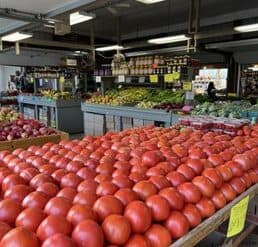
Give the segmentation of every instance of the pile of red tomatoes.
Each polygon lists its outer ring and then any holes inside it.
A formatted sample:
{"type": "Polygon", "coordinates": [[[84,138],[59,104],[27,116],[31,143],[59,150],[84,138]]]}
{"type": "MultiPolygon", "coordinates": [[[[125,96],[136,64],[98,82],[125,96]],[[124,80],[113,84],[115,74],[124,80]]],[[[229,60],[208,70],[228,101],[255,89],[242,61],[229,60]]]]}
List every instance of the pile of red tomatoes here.
{"type": "Polygon", "coordinates": [[[0,181],[1,189],[0,212],[0,247],[34,247],[38,246],[49,247],[100,247],[104,246],[147,247],[167,247],[238,196],[258,181],[258,138],[251,134],[234,137],[210,132],[206,133],[187,129],[180,131],[172,128],[144,127],[116,133],[110,133],[100,137],[87,136],[82,140],[62,141],[58,144],[47,143],[42,147],[32,146],[26,150],[18,149],[12,152],[0,151],[0,181]]]}

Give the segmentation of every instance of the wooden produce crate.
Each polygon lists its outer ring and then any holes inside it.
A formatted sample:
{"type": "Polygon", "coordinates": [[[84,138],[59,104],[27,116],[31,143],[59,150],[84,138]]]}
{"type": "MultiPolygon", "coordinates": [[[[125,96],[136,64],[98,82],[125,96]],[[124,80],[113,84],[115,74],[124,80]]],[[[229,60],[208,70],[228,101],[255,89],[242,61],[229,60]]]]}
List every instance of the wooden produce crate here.
{"type": "Polygon", "coordinates": [[[19,148],[23,148],[25,149],[33,145],[39,146],[43,146],[46,143],[50,142],[54,143],[58,143],[62,140],[68,140],[70,135],[64,132],[59,132],[59,133],[47,136],[41,136],[32,138],[28,138],[18,139],[10,141],[4,141],[0,142],[0,151],[5,150],[13,151],[14,150],[19,148]]]}

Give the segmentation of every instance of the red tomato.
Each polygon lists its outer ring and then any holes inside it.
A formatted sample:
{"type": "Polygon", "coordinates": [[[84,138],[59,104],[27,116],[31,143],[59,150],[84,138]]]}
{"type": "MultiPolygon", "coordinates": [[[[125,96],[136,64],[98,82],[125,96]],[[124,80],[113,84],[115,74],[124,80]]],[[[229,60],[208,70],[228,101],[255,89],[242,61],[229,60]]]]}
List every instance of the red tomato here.
{"type": "Polygon", "coordinates": [[[59,216],[50,215],[42,221],[37,230],[37,235],[40,240],[43,241],[52,236],[58,233],[60,233],[66,235],[70,235],[72,229],[70,224],[66,219],[66,218],[59,216]]]}
{"type": "Polygon", "coordinates": [[[95,220],[96,218],[95,214],[91,208],[85,205],[77,204],[75,204],[69,211],[67,215],[67,220],[74,226],[75,226],[81,222],[87,219],[95,220]]]}
{"type": "Polygon", "coordinates": [[[39,168],[40,173],[47,174],[45,175],[50,175],[56,171],[57,170],[55,166],[51,164],[46,164],[42,166],[39,168]]]}
{"type": "Polygon", "coordinates": [[[204,169],[204,165],[203,164],[200,160],[201,159],[189,159],[186,161],[186,165],[190,167],[195,173],[196,175],[200,175],[204,169]]]}
{"type": "Polygon", "coordinates": [[[133,186],[133,191],[135,191],[138,195],[141,198],[139,199],[145,200],[152,195],[157,194],[158,191],[153,183],[147,180],[144,180],[137,183],[133,186]]]}
{"type": "Polygon", "coordinates": [[[243,171],[238,163],[237,163],[233,161],[230,161],[225,164],[225,165],[230,168],[232,173],[233,177],[239,177],[243,176],[243,171]]]}
{"type": "Polygon", "coordinates": [[[204,197],[212,197],[214,193],[215,189],[215,187],[213,183],[207,178],[203,176],[196,176],[192,181],[193,184],[196,185],[201,192],[204,197]]]}
{"type": "Polygon", "coordinates": [[[44,183],[43,183],[38,186],[37,191],[40,191],[46,194],[50,197],[52,197],[56,196],[57,192],[58,194],[59,188],[56,184],[55,184],[48,182],[44,183]]]}
{"type": "Polygon", "coordinates": [[[114,164],[114,168],[118,169],[119,170],[126,170],[126,171],[131,169],[131,166],[129,162],[125,161],[116,161],[114,164]]]}
{"type": "Polygon", "coordinates": [[[14,158],[10,160],[7,164],[8,168],[12,170],[14,170],[15,166],[16,166],[22,161],[18,158],[14,158]]]}
{"type": "Polygon", "coordinates": [[[131,228],[129,220],[125,217],[120,215],[114,215],[116,214],[112,215],[111,215],[106,218],[105,219],[102,225],[102,227],[104,234],[105,238],[109,243],[119,245],[123,245],[126,243],[130,236],[131,232],[131,228]]]}
{"type": "Polygon", "coordinates": [[[96,192],[97,196],[101,196],[112,195],[118,190],[118,187],[114,184],[113,183],[108,181],[103,181],[105,182],[101,182],[98,186],[96,190],[96,192]]]}
{"type": "Polygon", "coordinates": [[[51,176],[53,177],[51,178],[54,178],[59,184],[61,181],[62,177],[66,175],[68,172],[64,169],[59,169],[55,171],[54,171],[51,176]]]}
{"type": "Polygon", "coordinates": [[[0,185],[1,185],[3,181],[8,175],[12,174],[11,170],[10,170],[7,168],[3,168],[0,172],[0,185]]]}
{"type": "Polygon", "coordinates": [[[183,164],[179,166],[176,171],[180,173],[185,177],[187,181],[191,181],[195,176],[195,174],[194,170],[185,164],[183,164]]]}
{"type": "Polygon", "coordinates": [[[166,220],[169,216],[170,212],[170,206],[168,202],[165,198],[160,195],[155,195],[148,197],[146,201],[147,206],[151,209],[152,213],[153,220],[158,221],[162,221],[166,220]]]}
{"type": "Polygon", "coordinates": [[[82,180],[79,176],[74,173],[69,173],[65,175],[64,175],[61,180],[60,185],[62,188],[67,187],[74,188],[76,189],[78,185],[82,182],[82,180]]]}
{"type": "Polygon", "coordinates": [[[45,219],[47,215],[40,209],[34,208],[27,208],[20,213],[16,219],[16,226],[19,227],[19,226],[24,227],[28,229],[33,232],[37,232],[36,231],[41,222],[45,219]]]}
{"type": "Polygon", "coordinates": [[[129,176],[130,180],[131,180],[135,183],[137,183],[141,181],[146,180],[147,178],[146,174],[138,172],[131,172],[131,174],[129,176]]]}
{"type": "Polygon", "coordinates": [[[186,150],[183,146],[179,145],[181,144],[177,144],[172,146],[172,150],[178,157],[182,158],[187,156],[188,154],[187,148],[186,150]]]}
{"type": "Polygon", "coordinates": [[[213,168],[208,168],[203,171],[202,176],[206,177],[207,178],[215,185],[216,189],[220,189],[223,184],[223,179],[220,173],[220,172],[213,168]]]}
{"type": "Polygon", "coordinates": [[[5,192],[4,197],[6,199],[11,199],[19,203],[22,203],[23,199],[32,191],[31,187],[30,187],[26,185],[20,184],[21,185],[16,185],[12,187],[5,192]]]}
{"type": "Polygon", "coordinates": [[[95,176],[94,180],[98,183],[100,183],[106,181],[111,181],[112,180],[112,176],[107,174],[97,174],[99,175],[95,176]]]}
{"type": "Polygon", "coordinates": [[[163,161],[163,157],[161,152],[157,151],[149,151],[145,152],[142,156],[142,161],[143,165],[148,167],[152,167],[159,163],[163,161]]]}
{"type": "Polygon", "coordinates": [[[236,193],[236,194],[240,194],[244,192],[246,187],[245,186],[244,182],[239,178],[236,177],[236,178],[231,179],[229,182],[229,183],[233,189],[236,193]]]}
{"type": "Polygon", "coordinates": [[[16,247],[39,247],[40,245],[38,240],[36,234],[30,231],[25,228],[21,227],[17,227],[9,231],[2,239],[0,243],[0,246],[3,247],[11,247],[9,246],[16,247]]]}
{"type": "Polygon", "coordinates": [[[67,171],[77,173],[80,169],[84,167],[83,163],[79,161],[71,161],[67,164],[66,169],[67,171]]]}
{"type": "Polygon", "coordinates": [[[227,202],[222,192],[218,190],[216,191],[215,192],[212,197],[211,200],[215,206],[217,208],[215,209],[220,209],[224,207],[227,203],[227,202]]]}
{"type": "Polygon", "coordinates": [[[0,242],[1,240],[7,233],[8,232],[12,229],[9,225],[3,222],[0,222],[0,242]]]}
{"type": "Polygon", "coordinates": [[[37,168],[39,169],[40,167],[47,163],[47,161],[41,157],[38,157],[32,161],[32,165],[37,168]]]}
{"type": "Polygon", "coordinates": [[[25,197],[22,203],[22,206],[25,207],[36,208],[40,209],[44,209],[45,206],[49,199],[49,198],[45,193],[37,191],[33,191],[35,192],[32,192],[25,197]]]}
{"type": "Polygon", "coordinates": [[[220,189],[222,193],[227,201],[228,202],[229,202],[235,199],[236,195],[236,193],[230,184],[226,183],[220,188],[222,189],[220,189]]]}
{"type": "Polygon", "coordinates": [[[44,209],[44,212],[49,215],[60,216],[66,217],[66,216],[68,212],[72,206],[72,203],[68,200],[62,197],[53,197],[53,198],[49,200],[44,209]]]}
{"type": "Polygon", "coordinates": [[[23,178],[16,174],[12,174],[8,175],[3,181],[2,184],[2,190],[5,191],[16,185],[23,184],[24,184],[25,186],[26,182],[23,178]]]}
{"type": "MultiPolygon", "coordinates": [[[[55,163],[56,168],[62,169],[66,169],[67,164],[71,161],[67,158],[63,157],[62,157],[55,162],[52,163],[55,163]]],[[[51,160],[50,161],[51,163],[51,160]]]]}
{"type": "Polygon", "coordinates": [[[42,247],[49,247],[53,246],[58,247],[75,247],[77,246],[73,240],[67,236],[63,234],[58,233],[48,238],[43,242],[42,247]]]}
{"type": "Polygon", "coordinates": [[[156,166],[154,167],[149,168],[146,174],[148,177],[155,176],[160,176],[158,175],[165,176],[166,174],[166,173],[163,169],[156,166]]]}
{"type": "Polygon", "coordinates": [[[125,247],[151,247],[151,245],[149,241],[145,236],[139,234],[135,234],[131,236],[125,245],[125,247]]]}
{"type": "Polygon", "coordinates": [[[78,246],[86,247],[103,247],[104,245],[104,238],[103,233],[101,227],[94,221],[90,220],[87,220],[83,221],[75,227],[72,233],[72,238],[78,246]]]}
{"type": "Polygon", "coordinates": [[[258,174],[253,170],[249,170],[248,173],[251,180],[252,184],[254,184],[258,183],[258,174]]]}
{"type": "Polygon", "coordinates": [[[196,205],[196,206],[198,209],[202,217],[203,218],[207,218],[211,216],[215,213],[216,210],[214,205],[212,201],[210,199],[203,197],[196,205]]]}
{"type": "Polygon", "coordinates": [[[107,196],[100,197],[94,204],[93,207],[94,212],[97,214],[99,220],[102,221],[108,216],[112,214],[120,214],[120,216],[123,212],[123,205],[116,197],[109,195],[107,196]]]}
{"type": "Polygon", "coordinates": [[[134,201],[130,203],[129,203],[126,208],[124,214],[125,217],[130,221],[132,229],[132,232],[137,233],[143,233],[151,226],[152,216],[151,211],[147,206],[146,204],[140,201],[134,201]]]}
{"type": "Polygon", "coordinates": [[[157,224],[153,224],[147,231],[145,234],[146,238],[148,239],[151,244],[151,246],[160,247],[168,247],[172,243],[172,239],[170,233],[164,226],[157,224]]]}
{"type": "Polygon", "coordinates": [[[173,172],[168,173],[166,177],[170,182],[172,185],[172,186],[176,187],[183,183],[187,181],[184,175],[176,171],[171,171],[173,172]]]}
{"type": "Polygon", "coordinates": [[[85,180],[79,184],[77,188],[78,192],[87,191],[89,191],[95,193],[98,186],[98,183],[95,181],[91,179],[86,179],[88,180],[85,180]]]}
{"type": "Polygon", "coordinates": [[[123,175],[119,175],[115,177],[113,177],[112,183],[116,185],[117,187],[121,189],[122,188],[132,188],[132,187],[134,183],[127,177],[129,176],[123,175]]]}
{"type": "Polygon", "coordinates": [[[14,170],[13,168],[14,173],[16,173],[20,175],[20,173],[24,170],[28,168],[29,168],[33,167],[29,164],[25,162],[19,162],[19,163],[15,165],[14,170]]]}
{"type": "Polygon", "coordinates": [[[30,182],[30,186],[35,189],[41,184],[48,182],[53,183],[54,183],[54,179],[51,176],[43,174],[39,173],[41,174],[39,174],[34,177],[33,178],[30,182]]]}
{"type": "Polygon", "coordinates": [[[10,199],[5,199],[0,201],[0,221],[4,222],[10,225],[14,225],[16,218],[22,210],[22,206],[16,202],[10,199]]]}
{"type": "Polygon", "coordinates": [[[124,206],[126,206],[131,202],[139,199],[139,196],[135,192],[128,188],[123,188],[125,189],[121,189],[116,192],[114,196],[121,201],[124,206]]]}
{"type": "Polygon", "coordinates": [[[200,213],[198,209],[192,204],[186,204],[182,212],[186,217],[189,222],[190,227],[193,228],[200,224],[202,220],[201,214],[200,213]]]}
{"type": "Polygon", "coordinates": [[[173,211],[168,218],[165,223],[166,228],[170,231],[172,238],[178,239],[179,238],[185,235],[189,230],[189,223],[186,217],[181,213],[177,211],[173,211]]]}
{"type": "Polygon", "coordinates": [[[201,198],[201,193],[197,186],[190,182],[186,182],[178,186],[177,189],[179,192],[183,197],[185,202],[188,203],[197,203],[201,198]]]}
{"type": "Polygon", "coordinates": [[[229,181],[233,176],[231,169],[227,166],[225,165],[221,165],[215,168],[220,172],[220,173],[222,177],[225,182],[229,181]]]}
{"type": "Polygon", "coordinates": [[[113,165],[108,163],[103,163],[101,164],[96,168],[96,172],[100,174],[112,175],[111,174],[113,173],[114,169],[113,165]]]}
{"type": "Polygon", "coordinates": [[[167,188],[166,188],[160,191],[159,194],[161,196],[167,200],[169,204],[171,209],[174,210],[181,210],[184,206],[184,200],[183,196],[174,188],[171,187],[167,188]]]}
{"type": "Polygon", "coordinates": [[[95,171],[90,169],[86,167],[84,167],[80,169],[77,173],[78,176],[85,180],[88,179],[94,179],[95,175],[96,177],[96,173],[95,171]]]}
{"type": "Polygon", "coordinates": [[[211,155],[210,155],[208,159],[213,165],[213,166],[217,166],[222,165],[224,164],[224,160],[222,158],[219,154],[213,154],[211,155]]]}
{"type": "Polygon", "coordinates": [[[71,202],[72,202],[77,193],[77,191],[75,189],[67,187],[68,188],[62,188],[64,189],[60,190],[56,196],[57,197],[63,197],[71,202]]]}
{"type": "Polygon", "coordinates": [[[250,170],[248,169],[254,168],[256,164],[255,165],[255,160],[252,160],[250,157],[250,156],[243,154],[238,154],[233,157],[233,161],[239,164],[242,170],[245,171],[250,170]]]}
{"type": "Polygon", "coordinates": [[[98,197],[97,196],[95,193],[96,192],[86,191],[82,191],[75,195],[75,196],[73,200],[73,204],[78,204],[85,205],[90,207],[94,207],[93,206],[98,197]]]}
{"type": "Polygon", "coordinates": [[[240,179],[242,182],[243,182],[246,189],[252,186],[252,179],[249,174],[249,170],[250,171],[249,169],[248,173],[243,174],[242,178],[241,176],[240,179]]]}
{"type": "Polygon", "coordinates": [[[99,164],[99,162],[95,160],[91,159],[87,159],[86,163],[85,161],[84,164],[84,165],[90,169],[91,169],[95,170],[96,168],[99,164]]]}
{"type": "Polygon", "coordinates": [[[168,181],[166,177],[162,176],[152,176],[149,178],[149,182],[150,181],[155,185],[158,190],[162,190],[163,189],[171,186],[169,181],[168,181]]]}

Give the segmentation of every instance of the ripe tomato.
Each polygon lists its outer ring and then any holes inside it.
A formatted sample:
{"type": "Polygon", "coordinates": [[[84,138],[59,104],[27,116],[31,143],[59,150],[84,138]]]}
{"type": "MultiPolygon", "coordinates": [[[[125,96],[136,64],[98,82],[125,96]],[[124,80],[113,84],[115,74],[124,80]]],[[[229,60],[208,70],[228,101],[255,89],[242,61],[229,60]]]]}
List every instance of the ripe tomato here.
{"type": "Polygon", "coordinates": [[[45,175],[50,175],[55,171],[58,169],[53,165],[51,164],[46,164],[42,166],[39,168],[40,173],[47,174],[45,175]]]}
{"type": "Polygon", "coordinates": [[[137,183],[133,186],[133,191],[135,191],[138,195],[141,198],[139,199],[145,200],[152,195],[157,194],[158,191],[153,183],[147,180],[144,180],[137,183]]]}
{"type": "Polygon", "coordinates": [[[229,183],[233,189],[236,193],[236,194],[240,194],[244,192],[246,187],[245,186],[244,182],[241,179],[237,177],[232,179],[229,182],[229,183]]]}
{"type": "Polygon", "coordinates": [[[255,167],[256,163],[255,165],[255,160],[252,160],[248,155],[242,154],[238,154],[234,156],[233,159],[234,162],[238,163],[243,171],[246,171],[250,169],[255,167]]]}
{"type": "Polygon", "coordinates": [[[212,197],[215,190],[215,187],[213,183],[207,178],[203,176],[196,176],[192,181],[193,184],[196,185],[201,192],[204,197],[212,197]]]}
{"type": "Polygon", "coordinates": [[[258,174],[254,171],[256,170],[249,170],[248,173],[251,180],[252,184],[254,184],[258,183],[258,174]]]}
{"type": "Polygon", "coordinates": [[[211,155],[210,155],[208,159],[213,165],[214,166],[216,167],[217,166],[224,164],[224,160],[222,158],[219,154],[213,154],[211,155]]]}
{"type": "Polygon", "coordinates": [[[213,168],[208,168],[203,171],[202,176],[206,177],[207,178],[215,185],[216,189],[220,189],[223,184],[223,179],[220,173],[220,172],[213,168]]]}
{"type": "Polygon", "coordinates": [[[4,198],[7,199],[11,199],[19,203],[22,203],[23,199],[31,192],[32,192],[32,188],[26,185],[20,184],[21,185],[16,185],[7,190],[4,194],[4,198]]]}
{"type": "Polygon", "coordinates": [[[16,226],[19,227],[19,226],[24,227],[28,229],[33,232],[37,232],[36,231],[41,222],[45,219],[47,215],[40,209],[34,208],[27,208],[20,213],[16,219],[16,226]]]}
{"type": "Polygon", "coordinates": [[[91,191],[89,192],[95,193],[98,186],[98,183],[92,179],[88,179],[86,180],[85,180],[79,184],[77,188],[78,192],[91,191]]]}
{"type": "Polygon", "coordinates": [[[89,220],[85,220],[78,224],[74,229],[72,233],[72,238],[78,246],[86,247],[103,247],[104,245],[104,238],[103,233],[101,228],[95,221],[89,220]]]}
{"type": "Polygon", "coordinates": [[[66,217],[67,214],[71,207],[72,207],[72,203],[68,200],[62,197],[55,197],[51,199],[50,199],[46,205],[44,209],[44,212],[49,215],[60,216],[66,217]]]}
{"type": "Polygon", "coordinates": [[[201,198],[201,193],[197,186],[190,182],[186,182],[178,186],[177,189],[179,192],[183,197],[185,202],[188,203],[197,203],[201,198]]]}
{"type": "Polygon", "coordinates": [[[170,183],[166,177],[162,176],[152,176],[149,178],[149,182],[150,181],[155,185],[158,190],[162,190],[163,189],[171,186],[170,183]]]}
{"type": "Polygon", "coordinates": [[[129,174],[129,179],[133,181],[135,183],[137,183],[143,180],[146,180],[147,178],[146,174],[138,172],[131,172],[130,176],[129,174]]]}
{"type": "Polygon", "coordinates": [[[76,189],[78,185],[82,182],[82,180],[79,176],[74,173],[69,173],[65,175],[64,175],[61,180],[60,185],[62,188],[67,187],[73,188],[76,189]]]}
{"type": "Polygon", "coordinates": [[[116,161],[114,164],[114,168],[118,169],[119,170],[123,170],[127,171],[131,169],[131,166],[129,162],[125,161],[116,161]]]}
{"type": "Polygon", "coordinates": [[[67,164],[66,169],[67,171],[77,173],[80,169],[84,167],[83,163],[79,161],[71,161],[67,164]]]}
{"type": "Polygon", "coordinates": [[[169,231],[163,226],[158,224],[154,224],[149,228],[145,234],[146,238],[148,239],[151,244],[151,246],[160,247],[168,247],[172,243],[172,239],[169,231]]]}
{"type": "Polygon", "coordinates": [[[145,236],[138,234],[133,234],[129,239],[125,245],[125,247],[151,247],[151,245],[149,241],[145,236]]]}
{"type": "Polygon", "coordinates": [[[250,170],[249,169],[248,173],[244,173],[242,177],[240,177],[240,179],[244,184],[246,189],[252,186],[252,179],[250,175],[249,174],[250,170]]]}
{"type": "Polygon", "coordinates": [[[55,171],[54,171],[51,176],[53,176],[51,177],[59,183],[61,182],[62,177],[66,175],[67,174],[69,173],[64,169],[59,169],[55,171]]]}
{"type": "Polygon", "coordinates": [[[211,200],[215,206],[217,208],[215,209],[220,209],[224,207],[225,206],[227,202],[222,192],[218,190],[216,191],[215,191],[211,199],[211,200]]]}
{"type": "Polygon", "coordinates": [[[76,204],[68,211],[67,218],[68,222],[69,222],[74,226],[75,226],[81,222],[87,219],[95,220],[96,219],[96,215],[95,214],[91,208],[85,205],[77,204],[76,204]]]}
{"type": "Polygon", "coordinates": [[[203,218],[207,218],[211,216],[215,213],[216,210],[214,205],[212,201],[210,199],[203,197],[202,198],[196,205],[196,206],[200,213],[202,217],[203,218]]]}
{"type": "Polygon", "coordinates": [[[188,159],[186,162],[186,165],[190,167],[195,173],[196,175],[200,175],[204,169],[204,166],[200,159],[190,159],[192,158],[188,159]]]}
{"type": "Polygon", "coordinates": [[[24,184],[25,186],[26,182],[23,178],[16,174],[12,174],[8,175],[3,181],[2,184],[2,190],[5,191],[16,185],[23,184],[24,184]]]}
{"type": "Polygon", "coordinates": [[[72,228],[70,224],[66,219],[66,218],[59,216],[50,215],[42,221],[37,230],[37,235],[40,240],[43,241],[52,236],[58,233],[60,233],[66,235],[70,235],[72,228]]]}
{"type": "Polygon", "coordinates": [[[43,183],[39,185],[36,191],[40,191],[46,194],[50,197],[52,197],[56,196],[56,195],[59,191],[59,187],[55,184],[48,182],[44,183],[43,183]]]}
{"type": "Polygon", "coordinates": [[[198,209],[192,204],[186,204],[182,212],[186,217],[189,222],[190,227],[193,228],[200,224],[202,220],[201,214],[200,213],[198,209]]]}
{"type": "Polygon", "coordinates": [[[126,208],[124,214],[125,217],[130,221],[132,229],[132,232],[137,233],[143,233],[149,228],[151,224],[152,218],[151,210],[148,208],[146,204],[140,201],[134,201],[130,203],[129,203],[126,208]]]}
{"type": "Polygon", "coordinates": [[[107,196],[100,197],[94,204],[93,207],[94,212],[97,214],[99,220],[102,221],[108,216],[112,214],[117,214],[122,215],[123,211],[123,205],[116,197],[109,195],[107,196]]]}
{"type": "Polygon", "coordinates": [[[77,191],[76,190],[72,188],[67,187],[65,188],[64,188],[58,192],[59,193],[55,196],[58,197],[63,197],[70,201],[71,202],[72,202],[77,193],[77,191]]]}
{"type": "Polygon", "coordinates": [[[227,201],[228,202],[229,202],[235,199],[236,195],[236,192],[235,191],[230,184],[226,183],[221,187],[221,189],[220,190],[224,196],[227,201]]]}
{"type": "Polygon", "coordinates": [[[22,203],[22,206],[26,208],[27,207],[33,208],[44,209],[45,206],[49,199],[49,198],[45,193],[37,191],[33,191],[35,192],[32,192],[25,197],[22,203]]]}
{"type": "Polygon", "coordinates": [[[162,221],[166,220],[169,216],[170,212],[170,206],[168,202],[165,198],[160,195],[155,195],[148,197],[146,201],[147,206],[151,209],[152,213],[153,220],[158,221],[162,221]]]}
{"type": "Polygon", "coordinates": [[[112,175],[111,174],[113,173],[114,169],[113,165],[108,163],[103,163],[99,165],[98,165],[96,169],[96,172],[100,174],[112,175]]]}
{"type": "Polygon", "coordinates": [[[75,247],[77,246],[73,240],[67,236],[63,234],[58,233],[48,238],[43,242],[42,247],[48,247],[52,246],[59,247],[75,247]]]}
{"type": "Polygon", "coordinates": [[[22,206],[16,202],[10,199],[5,199],[0,201],[0,221],[4,222],[10,225],[13,225],[15,222],[16,218],[22,210],[22,206]]]}
{"type": "Polygon", "coordinates": [[[121,189],[122,188],[132,188],[132,187],[134,183],[127,177],[129,176],[123,175],[119,175],[115,177],[113,177],[112,183],[116,185],[117,187],[121,189]]]}
{"type": "Polygon", "coordinates": [[[0,222],[0,242],[1,240],[7,233],[8,232],[12,229],[9,225],[3,222],[0,222]]]}
{"type": "Polygon", "coordinates": [[[121,201],[124,206],[126,206],[131,202],[137,200],[139,200],[139,197],[136,192],[135,192],[128,188],[123,188],[125,189],[121,189],[116,192],[114,196],[121,201]]]}
{"type": "Polygon", "coordinates": [[[171,209],[174,210],[181,210],[184,206],[184,200],[183,196],[174,188],[171,187],[167,188],[166,188],[160,191],[159,194],[161,196],[167,200],[169,204],[171,209]]]}
{"type": "Polygon", "coordinates": [[[112,180],[112,176],[107,174],[97,174],[99,175],[95,176],[94,180],[98,183],[100,183],[106,181],[111,181],[112,180]]]}
{"type": "Polygon", "coordinates": [[[53,183],[54,183],[54,179],[51,176],[40,173],[40,174],[37,175],[33,177],[31,181],[30,182],[30,186],[35,189],[41,184],[44,183],[48,182],[53,183]]]}
{"type": "Polygon", "coordinates": [[[142,156],[142,161],[143,165],[148,167],[152,167],[159,163],[163,161],[163,157],[161,152],[159,151],[149,151],[145,152],[142,156]]]}
{"type": "Polygon", "coordinates": [[[105,182],[101,182],[98,186],[96,190],[96,192],[97,196],[101,196],[112,195],[118,190],[118,187],[116,185],[109,181],[103,181],[105,182]]]}
{"type": "Polygon", "coordinates": [[[176,171],[180,173],[185,177],[187,181],[191,181],[195,176],[195,174],[194,170],[185,164],[183,164],[179,166],[176,171]]]}
{"type": "Polygon", "coordinates": [[[225,164],[225,165],[230,168],[233,175],[233,177],[239,177],[243,176],[243,170],[241,168],[239,164],[233,161],[230,161],[225,164]]]}
{"type": "Polygon", "coordinates": [[[129,220],[125,217],[120,215],[114,215],[111,215],[106,218],[105,219],[102,225],[102,228],[105,238],[109,243],[119,245],[123,245],[126,243],[130,236],[131,232],[131,228],[129,220]]]}
{"type": "Polygon", "coordinates": [[[154,167],[149,168],[147,172],[146,173],[147,176],[149,177],[153,176],[157,176],[161,175],[162,176],[166,175],[166,173],[163,169],[156,166],[154,167]]]}
{"type": "Polygon", "coordinates": [[[189,223],[186,217],[181,213],[177,211],[173,211],[168,218],[165,223],[166,228],[169,230],[173,239],[177,239],[185,235],[189,230],[189,223]]]}
{"type": "Polygon", "coordinates": [[[188,154],[188,153],[187,149],[182,146],[183,145],[177,144],[172,146],[172,150],[178,157],[182,158],[187,156],[188,154]]]}
{"type": "Polygon", "coordinates": [[[183,183],[187,181],[184,175],[176,171],[171,171],[173,172],[168,173],[166,177],[172,185],[172,186],[176,187],[183,183]]]}
{"type": "Polygon", "coordinates": [[[95,171],[90,169],[86,167],[84,167],[80,169],[77,173],[78,176],[85,180],[90,179],[94,179],[95,175],[96,177],[96,173],[95,171]]]}
{"type": "Polygon", "coordinates": [[[85,205],[91,207],[93,206],[98,197],[97,196],[95,193],[96,192],[86,191],[82,191],[75,195],[74,199],[73,200],[73,204],[78,204],[85,205]]]}
{"type": "Polygon", "coordinates": [[[36,234],[32,232],[25,228],[21,227],[17,227],[9,231],[2,239],[0,243],[0,246],[3,247],[8,247],[13,246],[13,247],[17,246],[22,247],[28,247],[26,246],[33,247],[39,247],[40,245],[38,240],[36,234]]]}
{"type": "Polygon", "coordinates": [[[225,182],[229,181],[233,176],[231,169],[227,166],[225,165],[221,165],[215,168],[220,172],[220,173],[222,177],[225,182]]]}

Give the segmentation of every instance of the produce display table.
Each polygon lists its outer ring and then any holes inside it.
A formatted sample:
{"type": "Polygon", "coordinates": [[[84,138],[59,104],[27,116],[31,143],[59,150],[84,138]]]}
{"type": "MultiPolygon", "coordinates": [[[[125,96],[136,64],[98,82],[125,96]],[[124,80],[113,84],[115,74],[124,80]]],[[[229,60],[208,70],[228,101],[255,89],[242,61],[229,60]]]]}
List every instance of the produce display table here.
{"type": "Polygon", "coordinates": [[[222,223],[228,219],[230,215],[230,211],[232,207],[244,198],[249,195],[250,199],[251,200],[254,196],[258,194],[258,183],[250,188],[238,197],[233,201],[225,206],[225,207],[218,211],[211,217],[204,221],[186,235],[175,242],[170,246],[173,247],[185,247],[194,246],[207,236],[212,232],[216,230],[222,223]]]}
{"type": "Polygon", "coordinates": [[[157,122],[165,127],[171,126],[172,122],[172,114],[165,111],[152,109],[142,109],[134,107],[122,106],[113,106],[97,104],[82,103],[81,108],[84,114],[84,130],[85,134],[98,135],[102,135],[109,131],[121,131],[125,129],[130,128],[148,125],[153,125],[157,122]]]}
{"type": "Polygon", "coordinates": [[[49,111],[53,112],[51,121],[49,121],[49,117],[48,115],[47,125],[52,126],[50,127],[55,127],[59,130],[64,131],[70,133],[83,133],[83,115],[81,111],[81,102],[75,99],[67,100],[49,100],[44,97],[32,96],[19,96],[18,99],[20,112],[24,114],[24,108],[27,106],[34,108],[34,118],[37,120],[41,120],[39,116],[39,108],[46,107],[49,111]],[[54,124],[50,123],[54,121],[54,124]]]}

